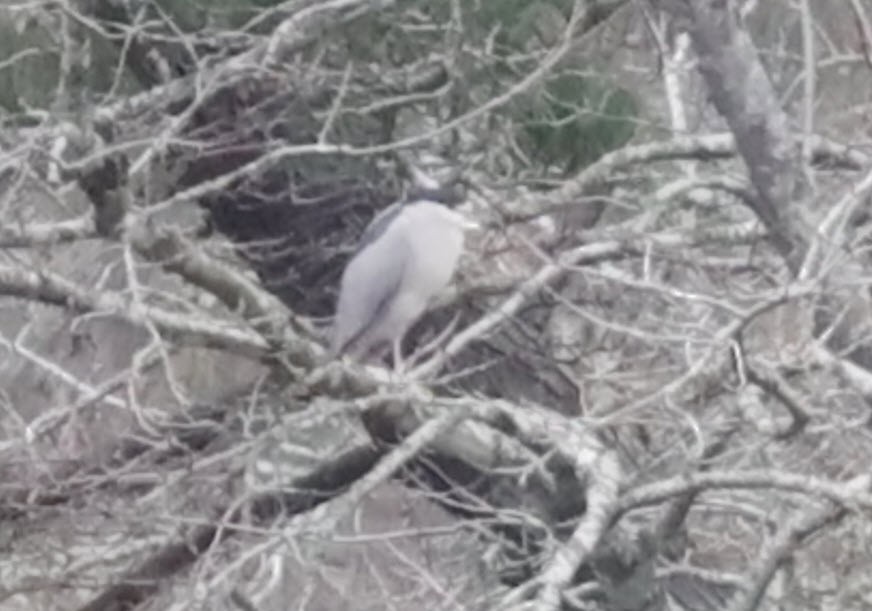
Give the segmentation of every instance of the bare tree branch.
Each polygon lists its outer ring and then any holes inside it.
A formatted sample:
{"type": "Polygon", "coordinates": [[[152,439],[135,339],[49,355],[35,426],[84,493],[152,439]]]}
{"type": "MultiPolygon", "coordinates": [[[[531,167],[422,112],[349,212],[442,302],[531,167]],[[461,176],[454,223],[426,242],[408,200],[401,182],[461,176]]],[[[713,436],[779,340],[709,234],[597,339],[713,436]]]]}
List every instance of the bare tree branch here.
{"type": "Polygon", "coordinates": [[[699,60],[699,69],[709,89],[712,102],[727,122],[736,139],[736,147],[745,162],[759,198],[754,210],[770,232],[775,246],[793,272],[798,272],[808,244],[808,234],[793,202],[801,195],[796,183],[799,159],[787,116],[780,104],[751,39],[728,3],[716,0],[688,1],[663,1],[663,7],[688,28],[699,60]]]}
{"type": "Polygon", "coordinates": [[[753,489],[771,487],[786,491],[798,492],[814,497],[823,497],[842,506],[852,509],[867,509],[872,507],[872,494],[869,490],[870,478],[866,475],[843,482],[837,482],[783,471],[762,469],[764,470],[721,472],[714,471],[688,474],[642,486],[628,492],[621,497],[618,510],[622,512],[638,506],[656,503],[676,495],[688,492],[717,488],[749,488],[753,489]]]}
{"type": "MultiPolygon", "coordinates": [[[[242,518],[241,512],[234,512],[227,527],[211,524],[192,528],[182,533],[178,541],[167,545],[82,607],[79,611],[123,611],[141,603],[154,594],[164,581],[190,565],[213,544],[216,536],[223,538],[234,536],[234,522],[242,518]]],[[[269,520],[279,508],[290,515],[308,511],[344,490],[347,486],[369,470],[380,454],[368,446],[350,449],[300,481],[293,487],[300,492],[286,494],[276,502],[276,494],[267,494],[252,500],[253,510],[261,520],[269,520]]]]}
{"type": "Polygon", "coordinates": [[[49,304],[70,309],[76,312],[101,312],[112,313],[138,325],[147,320],[162,330],[187,341],[208,346],[219,347],[240,353],[255,356],[261,354],[269,347],[259,335],[218,320],[205,321],[198,317],[188,316],[164,310],[153,306],[143,305],[135,308],[115,294],[98,292],[75,284],[50,272],[37,272],[0,265],[0,294],[36,300],[49,304]]]}
{"type": "Polygon", "coordinates": [[[835,509],[831,507],[811,508],[801,513],[777,531],[775,535],[766,545],[756,564],[748,573],[748,580],[752,583],[746,591],[737,593],[727,608],[728,611],[753,611],[760,608],[768,586],[779,567],[789,559],[807,539],[825,527],[835,524],[842,520],[848,512],[843,508],[835,509]]]}

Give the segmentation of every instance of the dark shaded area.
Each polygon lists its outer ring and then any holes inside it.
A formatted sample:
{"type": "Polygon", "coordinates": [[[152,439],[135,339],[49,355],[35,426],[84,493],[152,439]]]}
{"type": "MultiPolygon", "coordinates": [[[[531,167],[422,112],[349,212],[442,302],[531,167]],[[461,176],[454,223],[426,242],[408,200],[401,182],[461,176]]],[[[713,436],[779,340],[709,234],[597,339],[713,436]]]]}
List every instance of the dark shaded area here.
{"type": "MultiPolygon", "coordinates": [[[[128,210],[127,174],[129,167],[128,157],[120,156],[109,156],[97,162],[96,166],[79,173],[77,180],[80,187],[90,199],[94,208],[94,220],[97,233],[102,236],[112,237],[119,228],[119,224],[128,210]]],[[[114,127],[106,123],[99,123],[94,125],[96,134],[102,139],[105,145],[111,145],[115,139],[114,127]]]]}
{"type": "Polygon", "coordinates": [[[684,609],[703,611],[716,611],[725,608],[737,590],[734,586],[707,580],[699,576],[679,573],[666,578],[666,588],[671,598],[684,609]]]}
{"type": "Polygon", "coordinates": [[[470,520],[479,520],[486,525],[486,541],[497,544],[500,554],[499,579],[506,585],[514,587],[534,577],[547,559],[548,542],[565,540],[575,523],[584,513],[586,506],[585,487],[556,455],[548,459],[543,470],[553,477],[554,486],[539,473],[534,473],[520,484],[516,474],[487,473],[453,457],[430,453],[419,458],[404,474],[403,481],[408,485],[425,491],[432,500],[458,518],[470,520]]]}
{"type": "MultiPolygon", "coordinates": [[[[164,37],[146,37],[142,32],[136,36],[127,35],[129,25],[137,16],[131,12],[138,9],[140,5],[109,0],[92,0],[92,10],[94,16],[119,47],[125,44],[126,65],[140,85],[147,88],[190,73],[195,66],[195,58],[191,57],[184,44],[172,40],[172,31],[167,31],[164,37]]],[[[159,20],[161,15],[150,10],[141,16],[153,20],[159,20]]],[[[200,47],[200,51],[206,50],[200,47]]]]}
{"type": "Polygon", "coordinates": [[[260,186],[258,195],[221,195],[212,199],[206,204],[214,227],[232,240],[242,254],[257,272],[263,285],[297,312],[304,315],[320,317],[332,315],[335,298],[334,293],[345,262],[353,249],[341,236],[360,233],[368,220],[390,200],[374,188],[349,181],[327,184],[306,185],[293,195],[287,193],[288,187],[279,175],[273,182],[260,186]]]}
{"type": "MultiPolygon", "coordinates": [[[[546,559],[549,544],[566,539],[586,509],[586,482],[579,480],[568,460],[559,453],[547,453],[547,447],[530,448],[544,456],[541,468],[527,471],[522,478],[516,470],[509,468],[503,472],[485,471],[458,458],[430,451],[421,454],[402,471],[399,478],[407,485],[420,490],[435,503],[460,519],[478,521],[484,526],[480,534],[488,543],[496,543],[500,554],[499,579],[508,586],[516,586],[534,577],[546,559]]],[[[365,415],[364,423],[371,436],[380,444],[391,445],[399,442],[408,432],[401,420],[382,410],[371,410],[365,415]]],[[[511,437],[513,424],[507,420],[493,425],[511,437]]]]}

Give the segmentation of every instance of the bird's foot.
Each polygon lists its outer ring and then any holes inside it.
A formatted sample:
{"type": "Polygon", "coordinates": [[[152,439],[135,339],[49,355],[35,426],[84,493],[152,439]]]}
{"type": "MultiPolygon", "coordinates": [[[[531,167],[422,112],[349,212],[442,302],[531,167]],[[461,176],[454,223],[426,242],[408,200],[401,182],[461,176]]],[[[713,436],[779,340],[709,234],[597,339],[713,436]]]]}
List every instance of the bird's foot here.
{"type": "Polygon", "coordinates": [[[460,315],[458,312],[439,334],[424,345],[416,350],[408,359],[410,364],[407,371],[413,370],[416,366],[427,358],[444,348],[448,343],[457,326],[460,319],[460,315]]]}
{"type": "Polygon", "coordinates": [[[400,341],[395,341],[393,344],[392,362],[394,375],[402,376],[407,370],[405,361],[403,358],[401,350],[400,341]]]}

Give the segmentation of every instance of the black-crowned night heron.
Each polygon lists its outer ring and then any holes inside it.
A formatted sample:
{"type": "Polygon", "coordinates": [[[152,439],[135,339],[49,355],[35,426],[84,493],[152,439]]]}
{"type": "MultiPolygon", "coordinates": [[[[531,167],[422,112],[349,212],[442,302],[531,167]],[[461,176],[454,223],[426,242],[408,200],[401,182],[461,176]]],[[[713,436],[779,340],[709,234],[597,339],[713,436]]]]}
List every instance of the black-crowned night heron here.
{"type": "Polygon", "coordinates": [[[438,192],[431,190],[420,190],[380,212],[368,225],[361,237],[356,251],[343,273],[332,332],[330,353],[332,357],[346,354],[357,360],[364,360],[382,354],[385,348],[392,345],[395,369],[402,369],[401,341],[406,332],[425,311],[433,298],[449,284],[464,248],[464,233],[479,226],[460,213],[442,204],[438,192]]]}

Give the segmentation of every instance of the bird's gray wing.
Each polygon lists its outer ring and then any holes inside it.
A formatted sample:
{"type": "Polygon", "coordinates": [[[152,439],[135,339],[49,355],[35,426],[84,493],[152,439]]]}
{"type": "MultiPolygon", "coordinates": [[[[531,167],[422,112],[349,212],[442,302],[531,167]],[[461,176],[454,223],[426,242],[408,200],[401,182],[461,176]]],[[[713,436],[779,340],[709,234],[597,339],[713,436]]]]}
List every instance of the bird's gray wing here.
{"type": "Polygon", "coordinates": [[[405,198],[406,202],[424,200],[442,204],[449,208],[461,203],[464,199],[463,195],[453,186],[431,187],[425,187],[415,186],[410,188],[405,198]]]}
{"type": "Polygon", "coordinates": [[[385,232],[360,250],[350,261],[343,274],[331,342],[331,352],[334,357],[347,351],[353,344],[364,339],[366,332],[372,328],[384,314],[399,289],[402,282],[408,257],[407,244],[402,235],[394,232],[385,232]]]}
{"type": "Polygon", "coordinates": [[[358,241],[357,248],[358,253],[386,233],[385,232],[390,225],[397,217],[402,210],[403,202],[399,201],[392,204],[378,213],[373,218],[364,230],[358,241]]]}
{"type": "Polygon", "coordinates": [[[415,187],[408,192],[404,198],[385,208],[376,214],[364,230],[358,242],[357,247],[358,252],[376,240],[385,233],[390,225],[399,215],[405,206],[411,205],[418,201],[430,201],[447,205],[454,205],[464,200],[453,189],[445,188],[431,188],[415,187]]]}

